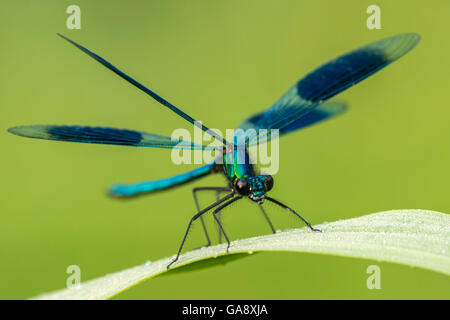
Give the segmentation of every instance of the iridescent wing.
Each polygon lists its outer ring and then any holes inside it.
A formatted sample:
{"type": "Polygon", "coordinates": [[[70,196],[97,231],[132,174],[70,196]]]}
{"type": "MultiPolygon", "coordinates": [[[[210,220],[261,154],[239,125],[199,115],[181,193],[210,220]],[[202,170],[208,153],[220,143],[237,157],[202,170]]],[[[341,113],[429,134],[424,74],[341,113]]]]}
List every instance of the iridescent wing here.
{"type": "MultiPolygon", "coordinates": [[[[327,101],[319,105],[288,125],[279,130],[279,136],[295,131],[299,130],[312,125],[321,121],[326,120],[341,114],[347,110],[347,105],[345,102],[337,101],[327,101]]],[[[260,117],[265,117],[265,112],[262,112],[251,117],[242,122],[239,128],[242,128],[243,130],[252,129],[266,129],[260,126],[260,117]]]]}
{"type": "MultiPolygon", "coordinates": [[[[290,125],[326,100],[336,95],[378,71],[401,57],[412,49],[419,42],[420,38],[417,34],[409,33],[395,36],[377,41],[341,56],[323,65],[309,74],[299,81],[292,87],[270,108],[258,116],[252,123],[254,129],[282,129],[290,125]]],[[[249,144],[257,144],[258,133],[249,138],[249,144]]]]}
{"type": "Polygon", "coordinates": [[[219,135],[210,129],[181,110],[171,103],[160,96],[156,93],[140,83],[117,68],[109,62],[90,50],[66,37],[61,34],[57,34],[62,38],[69,42],[95,60],[125,80],[141,90],[150,96],[158,102],[171,110],[183,118],[217,139],[226,145],[226,141],[219,135]]]}
{"type": "Polygon", "coordinates": [[[30,125],[28,126],[20,126],[9,128],[8,131],[13,134],[25,137],[40,139],[74,142],[101,144],[144,147],[169,148],[192,149],[212,150],[216,148],[177,139],[172,139],[169,137],[131,130],[101,127],[75,126],[49,125],[30,125]]]}
{"type": "Polygon", "coordinates": [[[212,173],[212,168],[216,162],[212,162],[212,163],[184,173],[168,178],[157,180],[132,184],[124,185],[126,184],[117,184],[110,187],[109,192],[110,196],[121,197],[130,197],[137,196],[142,194],[155,192],[164,190],[187,183],[196,179],[212,173]]]}

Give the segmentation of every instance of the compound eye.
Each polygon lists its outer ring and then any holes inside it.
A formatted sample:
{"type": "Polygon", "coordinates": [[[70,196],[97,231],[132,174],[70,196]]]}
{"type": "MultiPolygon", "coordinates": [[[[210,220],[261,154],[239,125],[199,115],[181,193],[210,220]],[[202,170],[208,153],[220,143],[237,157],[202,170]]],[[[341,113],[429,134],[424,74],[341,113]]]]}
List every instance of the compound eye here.
{"type": "Polygon", "coordinates": [[[243,195],[247,195],[249,190],[249,185],[247,180],[245,179],[239,179],[235,184],[236,189],[239,194],[243,195]]]}
{"type": "Polygon", "coordinates": [[[264,185],[265,183],[266,191],[270,191],[273,187],[274,181],[272,176],[270,175],[266,175],[265,178],[264,185]]]}

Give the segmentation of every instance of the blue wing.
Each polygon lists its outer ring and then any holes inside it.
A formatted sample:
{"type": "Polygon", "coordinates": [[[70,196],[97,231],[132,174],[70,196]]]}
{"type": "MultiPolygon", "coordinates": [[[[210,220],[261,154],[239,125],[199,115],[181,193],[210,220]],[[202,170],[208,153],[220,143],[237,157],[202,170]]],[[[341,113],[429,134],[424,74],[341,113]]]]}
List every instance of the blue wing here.
{"type": "MultiPolygon", "coordinates": [[[[312,125],[321,121],[329,119],[333,117],[341,114],[347,110],[347,105],[345,102],[335,101],[328,101],[319,105],[298,119],[286,126],[279,130],[279,136],[295,131],[299,130],[312,125]]],[[[258,128],[259,129],[265,129],[259,127],[260,117],[265,117],[265,112],[257,114],[245,120],[239,127],[245,130],[250,129],[258,128]]]]}
{"type": "Polygon", "coordinates": [[[183,118],[201,129],[225,144],[226,143],[222,137],[182,111],[171,103],[160,96],[137,81],[126,74],[104,59],[81,45],[62,35],[58,33],[59,36],[75,46],[79,49],[98,62],[124,79],[144,92],[163,105],[170,109],[177,114],[183,118]]]}
{"type": "Polygon", "coordinates": [[[332,101],[328,101],[319,105],[303,116],[286,126],[281,129],[280,130],[279,134],[282,135],[305,128],[321,121],[326,120],[341,114],[347,110],[347,105],[343,102],[332,101]]]}
{"type": "Polygon", "coordinates": [[[110,196],[121,197],[128,197],[137,196],[142,194],[165,190],[166,189],[184,184],[214,172],[212,169],[216,162],[213,162],[209,164],[198,168],[191,171],[168,178],[146,182],[134,184],[125,185],[121,184],[117,184],[110,187],[109,192],[110,196]]]}
{"type": "Polygon", "coordinates": [[[173,140],[169,137],[149,133],[123,129],[119,129],[103,127],[73,126],[49,125],[32,125],[28,126],[20,126],[7,129],[9,132],[20,136],[32,138],[72,142],[92,143],[99,144],[107,144],[127,146],[148,147],[167,148],[196,149],[211,150],[216,148],[203,145],[196,144],[186,141],[175,139],[173,140]]]}
{"type": "MultiPolygon", "coordinates": [[[[417,34],[409,33],[395,36],[372,43],[337,58],[323,65],[309,74],[299,81],[292,87],[270,108],[263,113],[258,115],[258,119],[253,121],[252,125],[254,129],[282,129],[290,125],[326,100],[338,94],[353,85],[361,81],[401,57],[412,49],[419,42],[420,38],[417,34]]],[[[255,143],[259,134],[254,134],[250,143],[255,143]]]]}

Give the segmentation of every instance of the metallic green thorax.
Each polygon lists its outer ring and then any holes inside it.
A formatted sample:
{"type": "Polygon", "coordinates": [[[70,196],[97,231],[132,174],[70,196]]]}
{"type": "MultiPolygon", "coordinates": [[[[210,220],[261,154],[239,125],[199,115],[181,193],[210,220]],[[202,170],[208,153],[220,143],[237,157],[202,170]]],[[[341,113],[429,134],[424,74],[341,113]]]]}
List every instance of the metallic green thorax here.
{"type": "Polygon", "coordinates": [[[223,166],[225,174],[230,181],[233,182],[237,179],[246,178],[255,176],[255,171],[254,167],[250,162],[250,157],[247,150],[243,147],[228,147],[223,154],[223,166]]]}
{"type": "Polygon", "coordinates": [[[249,156],[248,149],[243,146],[232,147],[234,146],[228,146],[224,151],[222,157],[218,159],[223,161],[222,167],[226,176],[229,180],[232,187],[239,195],[248,197],[252,200],[261,204],[264,201],[266,192],[270,191],[273,186],[273,178],[269,175],[257,175],[254,167],[249,156]]]}

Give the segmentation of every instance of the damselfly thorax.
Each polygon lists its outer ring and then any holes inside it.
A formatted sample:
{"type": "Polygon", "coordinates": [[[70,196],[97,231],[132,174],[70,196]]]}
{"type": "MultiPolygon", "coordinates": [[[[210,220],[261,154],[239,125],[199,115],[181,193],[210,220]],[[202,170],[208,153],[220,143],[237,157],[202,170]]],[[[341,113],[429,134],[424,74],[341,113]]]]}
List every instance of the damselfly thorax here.
{"type": "Polygon", "coordinates": [[[273,178],[271,175],[257,174],[256,167],[252,161],[248,149],[245,144],[240,144],[236,145],[232,144],[228,144],[227,146],[219,157],[223,171],[229,182],[232,189],[241,196],[246,196],[251,200],[256,202],[262,204],[264,200],[266,192],[270,191],[273,187],[273,178]]]}

